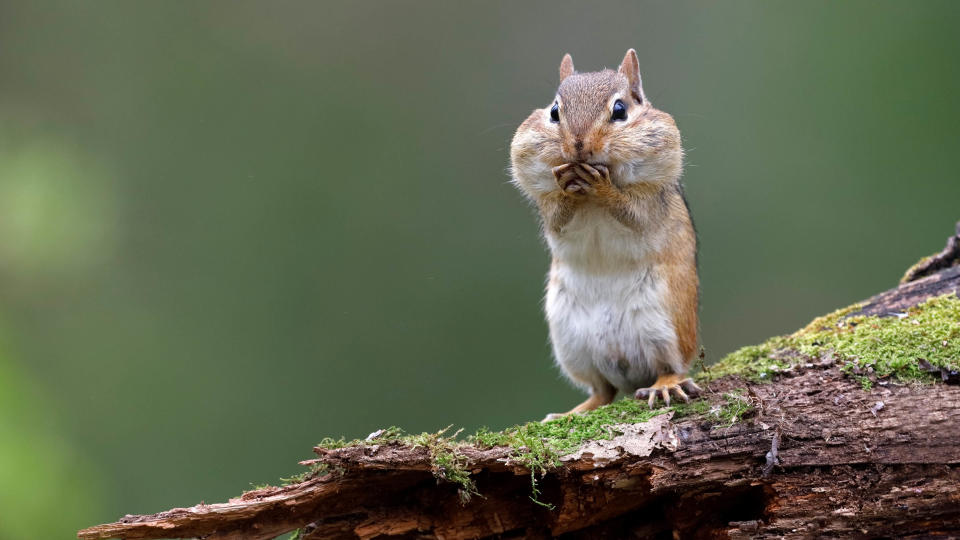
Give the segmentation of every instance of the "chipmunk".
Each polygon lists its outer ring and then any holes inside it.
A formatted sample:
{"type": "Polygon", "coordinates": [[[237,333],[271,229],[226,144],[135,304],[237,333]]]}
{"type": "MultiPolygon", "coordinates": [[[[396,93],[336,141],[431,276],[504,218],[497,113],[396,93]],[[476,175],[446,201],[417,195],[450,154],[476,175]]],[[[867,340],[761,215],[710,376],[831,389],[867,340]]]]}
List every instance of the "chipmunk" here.
{"type": "Polygon", "coordinates": [[[679,131],[671,115],[654,108],[644,93],[637,54],[630,48],[617,71],[576,73],[570,54],[564,56],[559,69],[560,83],[555,99],[545,108],[536,110],[518,127],[511,144],[512,182],[537,206],[552,259],[546,290],[545,309],[555,360],[570,381],[590,392],[589,398],[566,413],[547,415],[547,419],[588,411],[612,402],[618,391],[648,399],[651,409],[660,395],[669,406],[671,393],[686,401],[701,390],[686,373],[697,352],[698,310],[697,239],[681,183],[683,153],[679,131]]]}

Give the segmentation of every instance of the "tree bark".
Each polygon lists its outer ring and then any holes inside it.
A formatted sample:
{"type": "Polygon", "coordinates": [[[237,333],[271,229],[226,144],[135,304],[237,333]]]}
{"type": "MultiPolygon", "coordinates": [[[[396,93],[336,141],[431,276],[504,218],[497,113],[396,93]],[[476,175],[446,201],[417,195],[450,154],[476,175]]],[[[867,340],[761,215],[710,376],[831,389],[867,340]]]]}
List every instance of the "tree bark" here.
{"type": "MultiPolygon", "coordinates": [[[[703,399],[718,400],[723,392],[744,387],[755,408],[751,417],[727,426],[700,416],[673,420],[667,413],[642,424],[616,426],[622,434],[610,441],[590,441],[539,480],[539,500],[553,509],[532,500],[530,471],[512,459],[512,449],[460,447],[480,495],[462,504],[456,485],[436,480],[428,448],[389,444],[314,449],[320,458],[302,463],[326,462],[339,472],[292,485],[254,490],[226,503],[196,506],[144,516],[127,516],[117,522],[79,531],[79,538],[271,538],[299,527],[303,538],[588,538],[952,537],[960,535],[960,386],[953,384],[887,384],[868,391],[842,373],[836,361],[810,361],[769,383],[753,384],[731,376],[711,382],[703,399]]],[[[945,252],[898,287],[868,299],[860,313],[885,317],[930,298],[960,290],[960,223],[957,236],[952,237],[945,252]]],[[[957,376],[942,370],[942,381],[956,384],[957,376]]]]}

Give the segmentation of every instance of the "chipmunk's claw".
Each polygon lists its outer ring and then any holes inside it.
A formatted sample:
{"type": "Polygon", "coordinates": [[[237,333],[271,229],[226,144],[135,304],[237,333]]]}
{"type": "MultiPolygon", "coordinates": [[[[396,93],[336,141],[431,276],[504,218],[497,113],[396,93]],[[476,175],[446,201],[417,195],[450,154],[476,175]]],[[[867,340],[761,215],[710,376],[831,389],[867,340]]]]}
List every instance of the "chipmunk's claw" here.
{"type": "Polygon", "coordinates": [[[649,408],[654,408],[657,400],[658,391],[666,406],[670,406],[671,402],[671,392],[681,399],[685,402],[689,402],[691,396],[697,396],[702,390],[691,378],[684,375],[669,374],[660,376],[654,384],[649,387],[638,389],[635,394],[636,399],[647,399],[649,408]]]}

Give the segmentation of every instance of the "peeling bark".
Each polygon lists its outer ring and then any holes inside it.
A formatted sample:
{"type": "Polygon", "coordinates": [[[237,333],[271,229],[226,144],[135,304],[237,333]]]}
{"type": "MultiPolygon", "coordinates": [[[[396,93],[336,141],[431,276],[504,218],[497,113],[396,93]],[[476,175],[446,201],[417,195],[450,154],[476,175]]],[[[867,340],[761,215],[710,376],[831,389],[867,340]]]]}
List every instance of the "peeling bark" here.
{"type": "MultiPolygon", "coordinates": [[[[304,538],[547,538],[669,538],[954,537],[960,535],[960,386],[953,384],[885,384],[866,391],[844,374],[832,360],[802,365],[770,383],[751,384],[731,376],[710,383],[704,399],[718,400],[721,393],[744,387],[755,408],[752,416],[729,426],[699,416],[673,420],[668,413],[643,424],[620,426],[621,435],[611,441],[589,441],[539,481],[540,500],[554,506],[551,510],[531,500],[530,472],[512,459],[510,448],[462,448],[480,495],[461,504],[455,485],[435,479],[428,449],[394,444],[316,450],[320,460],[339,472],[286,487],[258,489],[226,503],[196,506],[144,516],[127,516],[117,522],[79,531],[79,538],[270,538],[300,527],[304,538]]],[[[867,300],[860,313],[885,316],[960,287],[960,266],[947,266],[867,300]]]]}

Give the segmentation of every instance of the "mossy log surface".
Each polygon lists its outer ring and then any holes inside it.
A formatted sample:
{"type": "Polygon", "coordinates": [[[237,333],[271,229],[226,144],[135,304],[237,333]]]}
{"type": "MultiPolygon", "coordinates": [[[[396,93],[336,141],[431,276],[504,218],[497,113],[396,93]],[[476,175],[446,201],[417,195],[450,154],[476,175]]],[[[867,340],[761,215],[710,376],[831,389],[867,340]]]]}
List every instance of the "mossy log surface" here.
{"type": "MultiPolygon", "coordinates": [[[[639,422],[612,425],[609,438],[586,442],[548,467],[523,459],[515,447],[473,443],[457,444],[446,456],[470,475],[468,480],[449,481],[455,476],[438,469],[438,453],[429,443],[382,439],[315,450],[318,458],[301,462],[324,470],[299,483],[250,491],[228,502],[175,509],[153,515],[133,516],[78,532],[79,538],[240,538],[267,539],[299,529],[299,538],[610,538],[960,537],[960,387],[954,372],[941,366],[942,377],[919,383],[884,378],[868,390],[831,353],[813,359],[796,352],[788,369],[761,383],[732,374],[709,381],[701,406],[686,412],[673,408],[639,422]],[[740,396],[751,405],[744,415],[714,414],[730,396],[740,396]],[[530,469],[540,467],[533,497],[530,469]],[[465,500],[465,484],[473,495],[465,500]]],[[[936,270],[869,299],[848,315],[894,316],[933,297],[956,296],[960,285],[960,266],[940,256],[936,270]]],[[[790,351],[777,351],[779,357],[790,357],[790,351]]],[[[929,359],[916,359],[927,368],[929,359]]]]}

